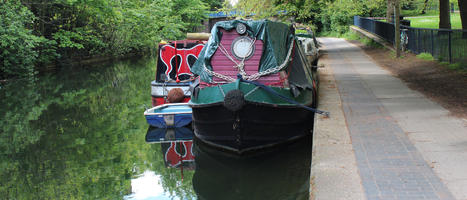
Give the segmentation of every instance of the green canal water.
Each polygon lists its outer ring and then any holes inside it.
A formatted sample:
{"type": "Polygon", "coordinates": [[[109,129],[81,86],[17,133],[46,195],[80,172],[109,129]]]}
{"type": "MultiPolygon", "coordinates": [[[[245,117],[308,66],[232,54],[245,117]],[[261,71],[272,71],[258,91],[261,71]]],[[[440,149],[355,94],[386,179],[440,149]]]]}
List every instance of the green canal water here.
{"type": "Polygon", "coordinates": [[[149,127],[143,115],[145,108],[150,106],[150,81],[154,79],[155,63],[154,59],[138,59],[118,62],[97,67],[63,70],[54,74],[46,75],[34,80],[21,80],[0,84],[0,199],[207,199],[309,199],[311,154],[311,138],[305,138],[301,141],[284,146],[245,156],[239,156],[214,149],[195,141],[192,149],[196,158],[192,167],[168,167],[164,154],[164,145],[157,143],[147,143],[145,137],[149,127]]]}

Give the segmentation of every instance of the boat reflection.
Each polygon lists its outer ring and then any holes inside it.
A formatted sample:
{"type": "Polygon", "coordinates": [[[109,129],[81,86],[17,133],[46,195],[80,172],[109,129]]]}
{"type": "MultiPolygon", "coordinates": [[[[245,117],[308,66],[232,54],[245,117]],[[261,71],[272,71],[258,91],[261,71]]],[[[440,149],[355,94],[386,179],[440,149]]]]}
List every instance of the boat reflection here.
{"type": "Polygon", "coordinates": [[[166,128],[158,128],[150,126],[149,127],[146,136],[146,142],[149,143],[168,143],[180,141],[192,141],[194,136],[193,131],[188,127],[166,128]]]}
{"type": "Polygon", "coordinates": [[[161,143],[161,153],[163,154],[164,162],[166,167],[175,168],[180,168],[182,176],[183,179],[183,170],[194,170],[195,166],[195,157],[193,153],[193,132],[190,128],[186,127],[168,128],[157,128],[149,126],[146,136],[146,143],[161,143]]]}
{"type": "Polygon", "coordinates": [[[251,155],[238,155],[216,149],[196,139],[194,148],[196,157],[196,170],[192,181],[194,189],[199,199],[236,199],[265,199],[269,200],[276,199],[309,199],[310,195],[310,176],[312,145],[312,136],[306,136],[300,140],[290,144],[271,149],[251,155]]]}

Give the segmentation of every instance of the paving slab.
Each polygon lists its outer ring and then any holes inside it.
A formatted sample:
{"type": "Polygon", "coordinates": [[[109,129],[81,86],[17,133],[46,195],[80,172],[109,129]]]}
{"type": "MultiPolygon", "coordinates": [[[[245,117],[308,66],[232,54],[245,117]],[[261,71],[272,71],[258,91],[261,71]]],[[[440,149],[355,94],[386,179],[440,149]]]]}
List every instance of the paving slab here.
{"type": "MultiPolygon", "coordinates": [[[[313,151],[311,177],[312,183],[311,187],[312,191],[311,198],[318,200],[360,200],[365,199],[360,177],[358,173],[356,161],[351,142],[344,115],[342,110],[340,97],[333,76],[331,68],[327,67],[319,69],[320,77],[319,108],[331,112],[333,116],[326,118],[320,115],[316,115],[313,143],[313,151]]],[[[326,66],[326,59],[320,59],[319,65],[326,66]]]]}
{"type": "MultiPolygon", "coordinates": [[[[457,199],[467,199],[467,186],[465,182],[467,179],[467,130],[465,120],[451,116],[449,112],[441,106],[430,100],[420,93],[410,89],[399,79],[392,76],[389,72],[378,67],[367,67],[368,65],[354,67],[355,71],[360,74],[363,81],[406,134],[427,163],[447,186],[448,188],[457,199]],[[376,73],[378,78],[373,78],[376,73]]],[[[349,56],[350,61],[357,61],[354,56],[349,56]]]]}
{"type": "Polygon", "coordinates": [[[464,152],[467,139],[465,123],[461,120],[450,117],[448,112],[438,105],[428,100],[420,93],[410,90],[404,83],[376,64],[360,49],[342,39],[330,38],[320,38],[329,59],[328,65],[333,71],[342,103],[344,114],[351,140],[362,185],[367,199],[456,199],[466,199],[467,190],[464,177],[467,166],[464,152]],[[438,151],[430,151],[429,145],[438,151]]]}

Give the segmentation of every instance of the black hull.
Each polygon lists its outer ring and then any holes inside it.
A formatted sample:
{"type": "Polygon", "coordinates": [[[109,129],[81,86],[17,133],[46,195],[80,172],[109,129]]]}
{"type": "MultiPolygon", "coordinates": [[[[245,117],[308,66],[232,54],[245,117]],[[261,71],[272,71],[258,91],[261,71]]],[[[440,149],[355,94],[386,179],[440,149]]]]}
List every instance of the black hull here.
{"type": "Polygon", "coordinates": [[[301,108],[289,106],[282,106],[267,104],[259,104],[250,102],[246,102],[243,108],[237,112],[233,112],[225,108],[223,104],[197,105],[192,107],[193,111],[193,121],[195,136],[204,142],[221,148],[241,153],[247,151],[254,150],[271,146],[298,139],[304,136],[312,134],[314,119],[314,113],[301,108]]]}

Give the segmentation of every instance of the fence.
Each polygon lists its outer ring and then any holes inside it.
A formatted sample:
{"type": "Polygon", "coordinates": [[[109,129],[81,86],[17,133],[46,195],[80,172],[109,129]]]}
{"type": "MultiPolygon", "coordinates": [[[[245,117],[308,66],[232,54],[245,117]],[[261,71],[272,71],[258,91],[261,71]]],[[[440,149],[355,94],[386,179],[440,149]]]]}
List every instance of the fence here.
{"type": "MultiPolygon", "coordinates": [[[[443,29],[414,28],[409,26],[401,26],[401,46],[406,49],[411,51],[417,54],[426,52],[431,54],[435,58],[441,61],[444,61],[452,63],[454,62],[463,64],[467,64],[467,31],[463,30],[443,29]]],[[[366,30],[379,36],[391,43],[394,44],[395,33],[394,24],[356,16],[354,18],[354,25],[366,30]]]]}

